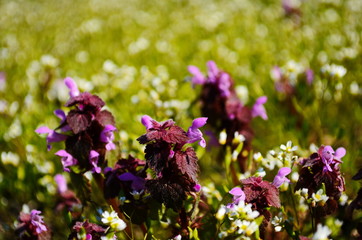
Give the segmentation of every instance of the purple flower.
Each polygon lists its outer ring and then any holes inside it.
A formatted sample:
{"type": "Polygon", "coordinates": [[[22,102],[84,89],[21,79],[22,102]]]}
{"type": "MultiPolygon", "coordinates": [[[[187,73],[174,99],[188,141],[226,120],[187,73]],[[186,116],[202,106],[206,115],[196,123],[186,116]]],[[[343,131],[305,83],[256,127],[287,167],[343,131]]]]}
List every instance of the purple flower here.
{"type": "Polygon", "coordinates": [[[188,143],[192,143],[198,141],[199,141],[199,145],[202,147],[204,147],[206,146],[206,142],[201,131],[197,128],[199,128],[203,127],[206,123],[208,118],[204,117],[200,117],[202,118],[195,118],[197,119],[193,120],[192,125],[188,130],[187,135],[189,139],[187,142],[188,143]]]}
{"type": "Polygon", "coordinates": [[[283,74],[281,68],[277,66],[274,66],[272,70],[271,71],[271,77],[276,81],[281,81],[283,77],[283,74]]]}
{"type": "Polygon", "coordinates": [[[207,62],[208,72],[208,78],[210,83],[215,83],[219,73],[219,70],[215,62],[213,61],[209,61],[207,62]]]}
{"type": "Polygon", "coordinates": [[[48,128],[49,127],[44,126],[36,129],[35,132],[39,134],[47,134],[47,139],[46,137],[47,144],[47,148],[48,152],[51,148],[51,147],[50,143],[54,142],[58,142],[66,140],[67,136],[62,134],[60,134],[53,130],[48,128]]]}
{"type": "Polygon", "coordinates": [[[68,125],[64,125],[65,121],[66,123],[67,117],[64,111],[60,109],[58,109],[54,111],[54,114],[61,120],[60,124],[62,127],[59,129],[63,132],[66,132],[71,130],[70,126],[68,125]],[[63,124],[64,126],[62,126],[63,124]]]}
{"type": "Polygon", "coordinates": [[[334,162],[341,163],[341,158],[346,154],[346,150],[342,147],[338,148],[335,153],[333,149],[331,146],[325,146],[322,150],[321,148],[320,154],[323,164],[324,162],[323,172],[327,172],[327,171],[331,172],[333,171],[331,167],[330,168],[330,164],[334,162]]]}
{"type": "Polygon", "coordinates": [[[277,174],[274,179],[272,184],[276,187],[278,188],[285,182],[290,182],[290,180],[285,176],[288,175],[291,171],[292,170],[288,167],[282,167],[284,168],[280,168],[277,174]]]}
{"type": "Polygon", "coordinates": [[[58,174],[54,177],[55,183],[56,181],[58,193],[61,193],[59,194],[66,192],[68,188],[67,189],[67,185],[66,180],[64,176],[60,174],[58,174]]]}
{"type": "Polygon", "coordinates": [[[260,116],[262,119],[267,120],[268,118],[264,105],[267,101],[267,97],[266,96],[262,96],[257,99],[252,109],[252,117],[255,117],[260,116]]]}
{"type": "Polygon", "coordinates": [[[119,176],[118,177],[119,180],[124,181],[129,181],[133,182],[131,184],[132,189],[138,192],[139,192],[145,188],[145,184],[146,180],[141,177],[135,175],[129,172],[125,172],[127,173],[124,173],[119,176]]]}
{"type": "Polygon", "coordinates": [[[221,96],[225,97],[229,97],[230,95],[230,90],[229,90],[232,84],[231,83],[230,77],[229,74],[222,72],[224,73],[221,73],[218,84],[219,89],[221,93],[221,96]]]}
{"type": "Polygon", "coordinates": [[[308,85],[311,85],[314,79],[314,73],[312,69],[307,69],[305,73],[306,75],[306,80],[308,85]]]}
{"type": "Polygon", "coordinates": [[[68,87],[69,91],[70,98],[71,97],[75,97],[79,95],[80,93],[77,85],[73,79],[69,77],[68,77],[64,79],[64,82],[67,87],[68,87]]]}
{"type": "Polygon", "coordinates": [[[189,66],[188,67],[188,71],[193,75],[192,79],[192,83],[193,87],[195,85],[201,85],[205,83],[206,81],[206,79],[199,69],[195,66],[191,66],[193,65],[189,66]]]}
{"type": "Polygon", "coordinates": [[[235,187],[228,192],[232,195],[233,195],[233,204],[237,205],[240,201],[245,201],[245,196],[246,198],[244,191],[239,187],[235,187]]]}
{"type": "Polygon", "coordinates": [[[70,172],[69,166],[73,166],[77,164],[78,163],[77,159],[76,159],[70,154],[64,150],[60,150],[54,154],[63,158],[61,160],[63,166],[63,170],[67,172],[70,172]]]}
{"type": "Polygon", "coordinates": [[[155,126],[153,122],[157,122],[150,117],[151,116],[145,115],[143,117],[142,115],[141,122],[146,128],[148,130],[152,128],[154,128],[154,126],[155,126]]]}
{"type": "Polygon", "coordinates": [[[35,228],[36,233],[39,234],[42,232],[48,231],[44,223],[43,218],[44,217],[40,216],[41,211],[36,210],[32,210],[30,214],[30,219],[31,223],[35,228]]]}
{"type": "Polygon", "coordinates": [[[107,143],[106,146],[105,146],[108,151],[112,150],[116,148],[115,144],[112,142],[114,139],[114,133],[113,133],[116,129],[117,128],[110,124],[105,126],[100,135],[100,141],[107,143]]]}
{"type": "Polygon", "coordinates": [[[200,184],[196,184],[193,188],[195,192],[200,192],[201,190],[201,185],[200,184]]]}
{"type": "Polygon", "coordinates": [[[91,150],[89,156],[89,160],[91,164],[93,167],[92,171],[98,173],[102,172],[101,171],[101,169],[98,165],[98,163],[99,153],[97,151],[91,150]]]}

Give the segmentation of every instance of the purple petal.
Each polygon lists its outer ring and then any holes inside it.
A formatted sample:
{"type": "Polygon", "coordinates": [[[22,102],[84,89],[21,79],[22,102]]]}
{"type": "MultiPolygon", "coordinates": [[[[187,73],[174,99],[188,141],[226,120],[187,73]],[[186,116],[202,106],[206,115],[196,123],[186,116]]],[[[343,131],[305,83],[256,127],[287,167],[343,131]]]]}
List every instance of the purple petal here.
{"type": "Polygon", "coordinates": [[[193,188],[195,192],[200,192],[201,190],[201,185],[200,184],[196,184],[193,188]]]}
{"type": "Polygon", "coordinates": [[[221,91],[221,95],[224,97],[229,97],[230,95],[230,91],[231,83],[230,76],[226,73],[222,73],[219,79],[218,86],[219,90],[221,91]]]}
{"type": "Polygon", "coordinates": [[[280,168],[277,175],[284,177],[289,174],[291,173],[291,168],[287,167],[284,167],[280,168]]]}
{"type": "Polygon", "coordinates": [[[63,158],[61,160],[63,166],[63,170],[67,172],[70,172],[69,166],[73,166],[77,164],[78,163],[77,159],[76,159],[70,154],[64,150],[60,150],[54,154],[63,158]]]}
{"type": "Polygon", "coordinates": [[[74,80],[72,78],[68,77],[64,79],[64,82],[66,86],[67,86],[70,91],[69,92],[70,97],[75,97],[79,95],[80,93],[78,89],[78,87],[74,80]]]}
{"type": "Polygon", "coordinates": [[[57,174],[54,178],[57,185],[58,192],[61,193],[65,193],[63,192],[67,191],[67,185],[66,180],[64,176],[60,174],[57,174]]]}
{"type": "Polygon", "coordinates": [[[291,171],[292,170],[288,167],[284,167],[280,169],[279,170],[277,174],[274,179],[272,184],[276,187],[278,188],[285,182],[290,182],[290,180],[285,176],[288,175],[291,171]]]}
{"type": "Polygon", "coordinates": [[[228,192],[234,196],[240,196],[245,193],[243,191],[240,187],[235,187],[228,192]]]}
{"type": "Polygon", "coordinates": [[[112,142],[114,139],[114,135],[113,131],[117,130],[115,129],[117,128],[110,124],[105,126],[100,135],[100,141],[108,144],[105,146],[108,151],[112,150],[116,148],[114,143],[112,142]]]}
{"type": "Polygon", "coordinates": [[[215,82],[217,77],[219,73],[219,70],[215,62],[213,61],[209,61],[207,62],[208,72],[208,77],[211,83],[214,83],[215,82]]]}
{"type": "Polygon", "coordinates": [[[98,165],[98,161],[99,153],[97,151],[93,150],[91,150],[89,156],[89,160],[91,164],[93,167],[92,171],[98,173],[102,172],[101,171],[101,169],[98,165]]]}
{"type": "Polygon", "coordinates": [[[36,233],[39,234],[42,232],[47,231],[47,229],[45,225],[44,226],[43,216],[40,216],[41,212],[41,211],[36,210],[32,210],[30,213],[31,224],[35,227],[36,233]]]}
{"type": "Polygon", "coordinates": [[[339,161],[342,157],[344,157],[346,153],[346,149],[342,147],[338,148],[335,152],[335,159],[336,157],[339,161]]]}
{"type": "Polygon", "coordinates": [[[51,129],[45,126],[41,127],[40,127],[35,130],[36,133],[41,134],[48,134],[54,131],[54,130],[51,129]]]}
{"type": "Polygon", "coordinates": [[[89,156],[90,159],[97,158],[99,157],[99,153],[97,151],[91,150],[89,156]]]}
{"type": "Polygon", "coordinates": [[[193,120],[191,128],[199,128],[203,127],[206,123],[208,118],[206,117],[199,117],[201,118],[197,118],[193,120]]]}
{"type": "Polygon", "coordinates": [[[267,98],[266,96],[262,96],[257,99],[252,109],[252,117],[255,117],[260,116],[262,119],[267,120],[268,118],[265,108],[263,104],[265,104],[267,100],[267,98]]]}
{"type": "Polygon", "coordinates": [[[195,85],[197,84],[200,85],[204,84],[206,81],[205,77],[204,76],[199,69],[195,66],[188,66],[188,71],[193,75],[192,80],[192,84],[195,85]]]}
{"type": "Polygon", "coordinates": [[[281,80],[283,76],[282,77],[282,72],[280,68],[281,67],[275,66],[274,66],[271,72],[272,78],[276,80],[276,81],[280,81],[281,80]]]}
{"type": "Polygon", "coordinates": [[[132,181],[132,182],[131,186],[133,190],[139,191],[145,188],[145,179],[144,179],[129,172],[125,172],[127,173],[124,173],[117,177],[122,181],[132,181]]]}
{"type": "Polygon", "coordinates": [[[66,119],[66,115],[63,110],[59,109],[58,109],[54,111],[54,113],[59,119],[60,117],[62,124],[66,119]]]}
{"type": "Polygon", "coordinates": [[[145,126],[147,130],[153,127],[153,123],[152,122],[153,119],[149,116],[148,115],[144,115],[143,117],[142,115],[141,122],[141,123],[145,126]]]}
{"type": "Polygon", "coordinates": [[[312,69],[307,69],[306,72],[306,80],[308,85],[311,85],[314,79],[314,73],[312,69]]]}

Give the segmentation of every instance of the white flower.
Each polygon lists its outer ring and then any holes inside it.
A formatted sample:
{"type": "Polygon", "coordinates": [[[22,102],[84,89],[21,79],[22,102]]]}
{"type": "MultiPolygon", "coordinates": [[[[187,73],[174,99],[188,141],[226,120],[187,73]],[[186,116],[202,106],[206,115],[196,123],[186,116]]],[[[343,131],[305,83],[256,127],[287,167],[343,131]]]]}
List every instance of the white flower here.
{"type": "Polygon", "coordinates": [[[227,209],[225,205],[221,205],[217,213],[216,212],[216,217],[218,220],[222,220],[224,217],[227,211],[227,209]]]}
{"type": "Polygon", "coordinates": [[[221,145],[225,145],[226,144],[227,136],[225,128],[224,130],[220,132],[219,137],[219,142],[221,145]]]}
{"type": "Polygon", "coordinates": [[[339,200],[339,204],[342,206],[345,206],[348,200],[348,196],[345,194],[343,192],[339,200]]]}
{"type": "Polygon", "coordinates": [[[116,212],[114,211],[113,210],[110,214],[108,211],[106,211],[102,213],[102,217],[101,221],[105,224],[111,223],[111,222],[115,220],[113,219],[118,219],[118,216],[116,212]]]}
{"type": "Polygon", "coordinates": [[[328,74],[333,77],[336,76],[337,78],[341,78],[346,74],[347,70],[342,66],[334,64],[329,65],[328,63],[327,65],[323,66],[321,70],[322,72],[328,74]]]}
{"type": "Polygon", "coordinates": [[[117,231],[121,231],[125,229],[126,227],[126,223],[121,219],[120,219],[115,211],[113,211],[110,213],[107,211],[106,211],[102,213],[102,217],[101,221],[105,224],[110,225],[111,228],[117,231]]]}
{"type": "Polygon", "coordinates": [[[317,225],[317,230],[315,234],[313,235],[312,240],[328,240],[328,236],[331,234],[331,230],[326,226],[323,226],[320,224],[317,225]]]}
{"type": "Polygon", "coordinates": [[[312,195],[312,199],[317,203],[322,206],[324,206],[324,205],[329,198],[328,196],[324,194],[323,189],[321,189],[316,192],[318,193],[313,193],[312,195]]]}
{"type": "Polygon", "coordinates": [[[292,141],[288,141],[286,145],[282,144],[280,147],[280,149],[281,149],[286,152],[289,153],[296,151],[298,148],[298,146],[296,146],[292,147],[292,141]]]}
{"type": "Polygon", "coordinates": [[[111,222],[110,227],[111,225],[111,228],[116,230],[117,231],[121,231],[125,229],[126,227],[126,223],[122,220],[118,218],[118,219],[115,220],[111,222]]]}

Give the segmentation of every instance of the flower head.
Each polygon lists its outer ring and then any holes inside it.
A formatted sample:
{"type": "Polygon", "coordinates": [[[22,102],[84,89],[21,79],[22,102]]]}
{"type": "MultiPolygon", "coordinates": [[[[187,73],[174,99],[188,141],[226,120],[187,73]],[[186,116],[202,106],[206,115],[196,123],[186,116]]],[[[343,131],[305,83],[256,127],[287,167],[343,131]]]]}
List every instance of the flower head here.
{"type": "Polygon", "coordinates": [[[235,187],[228,192],[232,195],[233,195],[233,203],[237,205],[240,201],[245,201],[245,194],[241,188],[239,187],[235,187]]]}
{"type": "Polygon", "coordinates": [[[262,119],[267,120],[268,118],[264,105],[267,101],[267,97],[266,96],[262,96],[257,99],[252,109],[252,117],[255,117],[260,116],[262,119]]]}
{"type": "Polygon", "coordinates": [[[107,211],[106,211],[102,213],[102,217],[101,221],[105,224],[109,225],[111,228],[117,231],[121,231],[125,229],[126,227],[126,223],[121,219],[120,219],[115,211],[113,211],[110,213],[107,211]]]}
{"type": "Polygon", "coordinates": [[[64,150],[60,150],[56,152],[55,155],[62,157],[61,161],[63,166],[63,170],[67,172],[70,172],[70,169],[68,167],[76,165],[78,163],[77,159],[76,159],[70,154],[64,150]]]}
{"type": "Polygon", "coordinates": [[[39,134],[47,134],[46,140],[47,142],[47,148],[48,152],[51,148],[51,147],[50,143],[54,142],[58,142],[63,141],[67,139],[67,136],[62,134],[58,133],[55,131],[45,126],[44,126],[36,129],[35,132],[39,134]]]}
{"type": "Polygon", "coordinates": [[[109,124],[105,126],[100,135],[100,140],[105,143],[107,143],[106,146],[105,146],[108,151],[112,150],[116,148],[115,144],[113,143],[114,137],[114,133],[113,133],[116,129],[117,128],[110,124],[109,124]]]}
{"type": "Polygon", "coordinates": [[[206,81],[206,79],[199,69],[195,66],[188,66],[188,71],[193,75],[192,79],[192,83],[193,87],[195,85],[201,85],[205,83],[206,81]]]}
{"type": "Polygon", "coordinates": [[[41,214],[41,211],[35,210],[35,209],[30,212],[30,219],[31,223],[35,228],[36,233],[39,234],[42,232],[43,232],[47,231],[47,227],[45,225],[43,220],[43,216],[39,215],[41,214]]]}
{"type": "Polygon", "coordinates": [[[57,174],[54,178],[55,181],[57,185],[58,192],[61,193],[65,193],[63,192],[67,191],[67,185],[66,180],[64,176],[60,174],[57,174]]]}
{"type": "Polygon", "coordinates": [[[70,98],[71,97],[75,97],[79,95],[80,93],[78,89],[78,87],[74,80],[72,78],[68,77],[64,79],[64,82],[67,87],[68,87],[69,91],[70,98]]]}
{"type": "Polygon", "coordinates": [[[98,163],[99,153],[93,150],[91,150],[89,156],[89,160],[91,164],[93,167],[92,171],[98,173],[102,172],[101,171],[101,169],[98,165],[98,163]]]}
{"type": "Polygon", "coordinates": [[[273,183],[272,184],[278,188],[285,182],[290,182],[290,180],[285,176],[288,175],[291,171],[292,170],[288,167],[284,167],[280,169],[279,170],[277,174],[274,179],[273,183]]]}
{"type": "Polygon", "coordinates": [[[199,141],[199,145],[202,147],[206,147],[206,142],[201,131],[197,128],[199,128],[203,127],[206,123],[207,122],[207,118],[205,117],[200,117],[202,118],[197,118],[194,120],[193,121],[191,126],[188,130],[187,134],[188,138],[189,138],[188,143],[192,143],[198,141],[199,141]]]}

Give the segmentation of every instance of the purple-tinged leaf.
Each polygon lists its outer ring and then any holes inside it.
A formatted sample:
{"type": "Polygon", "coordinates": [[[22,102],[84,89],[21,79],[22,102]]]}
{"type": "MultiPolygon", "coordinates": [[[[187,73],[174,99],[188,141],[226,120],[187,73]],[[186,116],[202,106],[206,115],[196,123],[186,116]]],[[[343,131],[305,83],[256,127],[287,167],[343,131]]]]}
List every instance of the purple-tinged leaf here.
{"type": "Polygon", "coordinates": [[[71,110],[73,111],[70,111],[67,117],[67,122],[74,134],[77,134],[81,132],[86,130],[90,125],[92,120],[92,116],[89,114],[88,113],[75,110],[71,110]]]}

